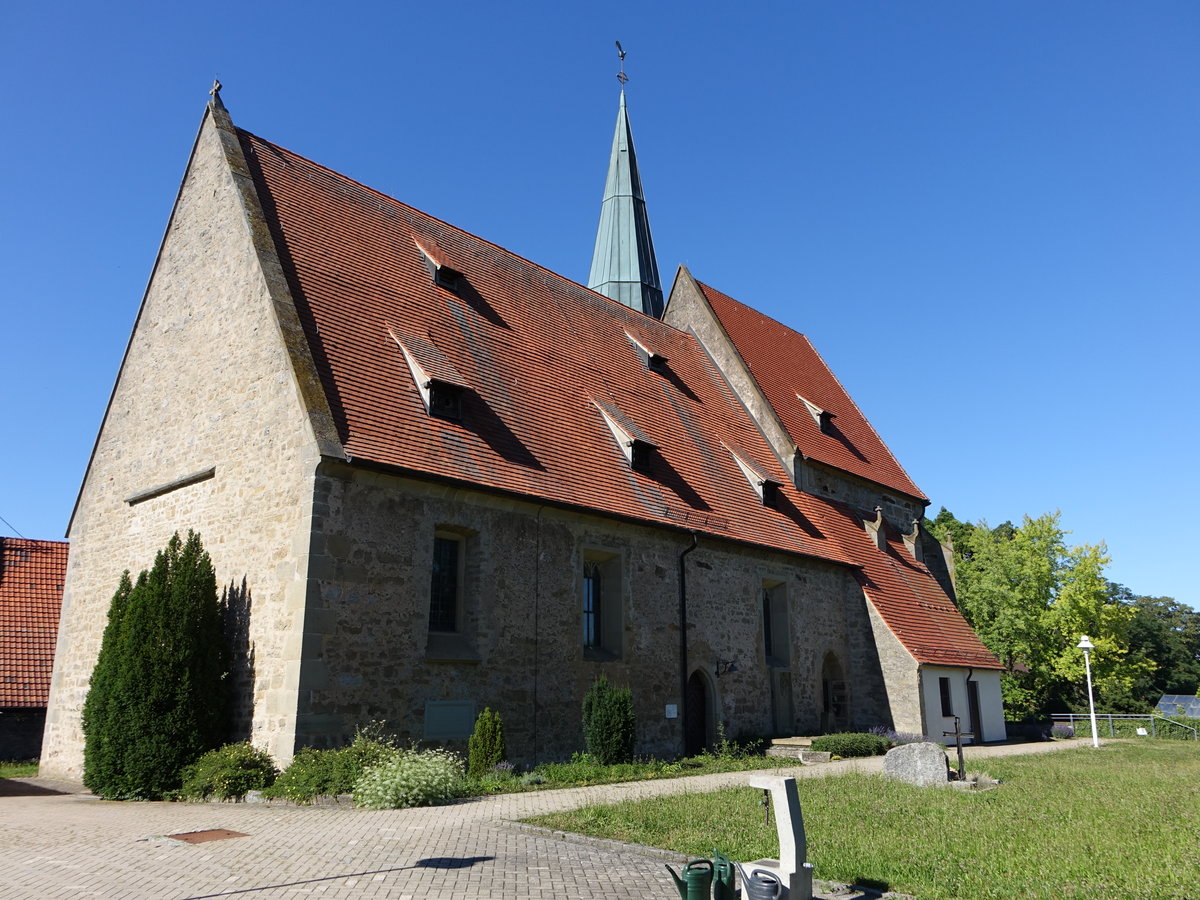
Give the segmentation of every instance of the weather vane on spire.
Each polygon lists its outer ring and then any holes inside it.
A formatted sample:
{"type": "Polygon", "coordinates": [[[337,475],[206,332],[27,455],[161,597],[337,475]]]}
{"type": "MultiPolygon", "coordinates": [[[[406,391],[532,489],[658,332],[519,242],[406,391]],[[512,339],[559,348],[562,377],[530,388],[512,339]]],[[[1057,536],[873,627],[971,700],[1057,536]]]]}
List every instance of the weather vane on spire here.
{"type": "Polygon", "coordinates": [[[621,67],[619,72],[616,77],[622,86],[623,87],[628,80],[628,76],[624,72],[624,62],[626,55],[618,39],[615,44],[618,51],[621,67]]]}

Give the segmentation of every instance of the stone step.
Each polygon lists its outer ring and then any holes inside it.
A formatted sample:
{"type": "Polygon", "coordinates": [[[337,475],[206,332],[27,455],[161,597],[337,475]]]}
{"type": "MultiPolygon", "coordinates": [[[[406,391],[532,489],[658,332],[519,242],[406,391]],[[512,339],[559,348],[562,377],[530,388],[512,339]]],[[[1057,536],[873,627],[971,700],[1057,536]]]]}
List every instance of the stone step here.
{"type": "Polygon", "coordinates": [[[830,761],[831,754],[827,752],[811,751],[811,738],[783,738],[772,741],[766,751],[767,756],[796,759],[806,766],[830,761]]]}

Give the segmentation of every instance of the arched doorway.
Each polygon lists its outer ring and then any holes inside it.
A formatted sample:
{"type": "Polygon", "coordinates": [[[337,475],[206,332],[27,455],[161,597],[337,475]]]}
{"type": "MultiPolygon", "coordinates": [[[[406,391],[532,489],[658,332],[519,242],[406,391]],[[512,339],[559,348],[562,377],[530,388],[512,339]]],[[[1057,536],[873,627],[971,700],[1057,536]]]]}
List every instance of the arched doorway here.
{"type": "Polygon", "coordinates": [[[821,728],[823,732],[828,733],[840,730],[846,726],[848,719],[848,692],[844,673],[839,660],[832,651],[825,655],[822,668],[822,695],[821,728]]]}
{"type": "Polygon", "coordinates": [[[686,708],[686,728],[684,746],[685,756],[696,755],[709,746],[711,694],[707,679],[700,670],[695,670],[688,680],[685,700],[686,708]]]}

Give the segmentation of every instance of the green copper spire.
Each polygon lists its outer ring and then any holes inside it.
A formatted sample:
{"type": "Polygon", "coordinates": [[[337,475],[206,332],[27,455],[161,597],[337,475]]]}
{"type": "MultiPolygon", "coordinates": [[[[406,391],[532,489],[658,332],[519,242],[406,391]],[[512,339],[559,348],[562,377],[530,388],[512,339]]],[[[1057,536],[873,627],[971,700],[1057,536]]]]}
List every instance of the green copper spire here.
{"type": "Polygon", "coordinates": [[[659,318],[663,311],[663,296],[626,107],[625,94],[622,90],[600,218],[588,283],[588,287],[641,312],[659,318]]]}

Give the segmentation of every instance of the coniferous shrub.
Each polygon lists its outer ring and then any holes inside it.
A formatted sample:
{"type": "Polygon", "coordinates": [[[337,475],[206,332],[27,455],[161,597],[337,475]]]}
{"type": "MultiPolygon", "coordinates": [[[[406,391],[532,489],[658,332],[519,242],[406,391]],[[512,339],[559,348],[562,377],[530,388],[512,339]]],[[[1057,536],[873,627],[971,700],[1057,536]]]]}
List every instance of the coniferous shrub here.
{"type": "Polygon", "coordinates": [[[632,761],[635,738],[635,719],[631,689],[614,687],[602,674],[585,695],[582,706],[583,729],[587,752],[595,761],[605,765],[628,763],[632,761]]]}
{"type": "Polygon", "coordinates": [[[468,756],[467,773],[470,778],[481,778],[505,759],[506,749],[502,720],[499,714],[491,711],[488,706],[477,717],[473,732],[468,741],[468,756]]]}
{"type": "Polygon", "coordinates": [[[91,791],[107,799],[156,799],[179,788],[183,768],[223,743],[227,730],[226,651],[219,612],[214,569],[198,535],[190,531],[185,542],[176,533],[156,558],[152,569],[142,572],[131,586],[126,572],[115,595],[84,710],[85,752],[84,783],[91,791]]]}
{"type": "Polygon", "coordinates": [[[127,749],[127,736],[116,719],[120,716],[122,706],[120,669],[125,641],[122,631],[123,618],[133,586],[128,571],[125,571],[111,602],[97,662],[92,674],[89,689],[82,712],[82,725],[85,737],[83,782],[93,791],[100,793],[99,786],[117,783],[123,771],[122,761],[127,749]]]}
{"type": "Polygon", "coordinates": [[[208,752],[183,770],[180,796],[187,799],[203,800],[210,797],[223,800],[244,798],[248,791],[266,789],[279,774],[270,755],[246,742],[229,744],[208,752]]]}

